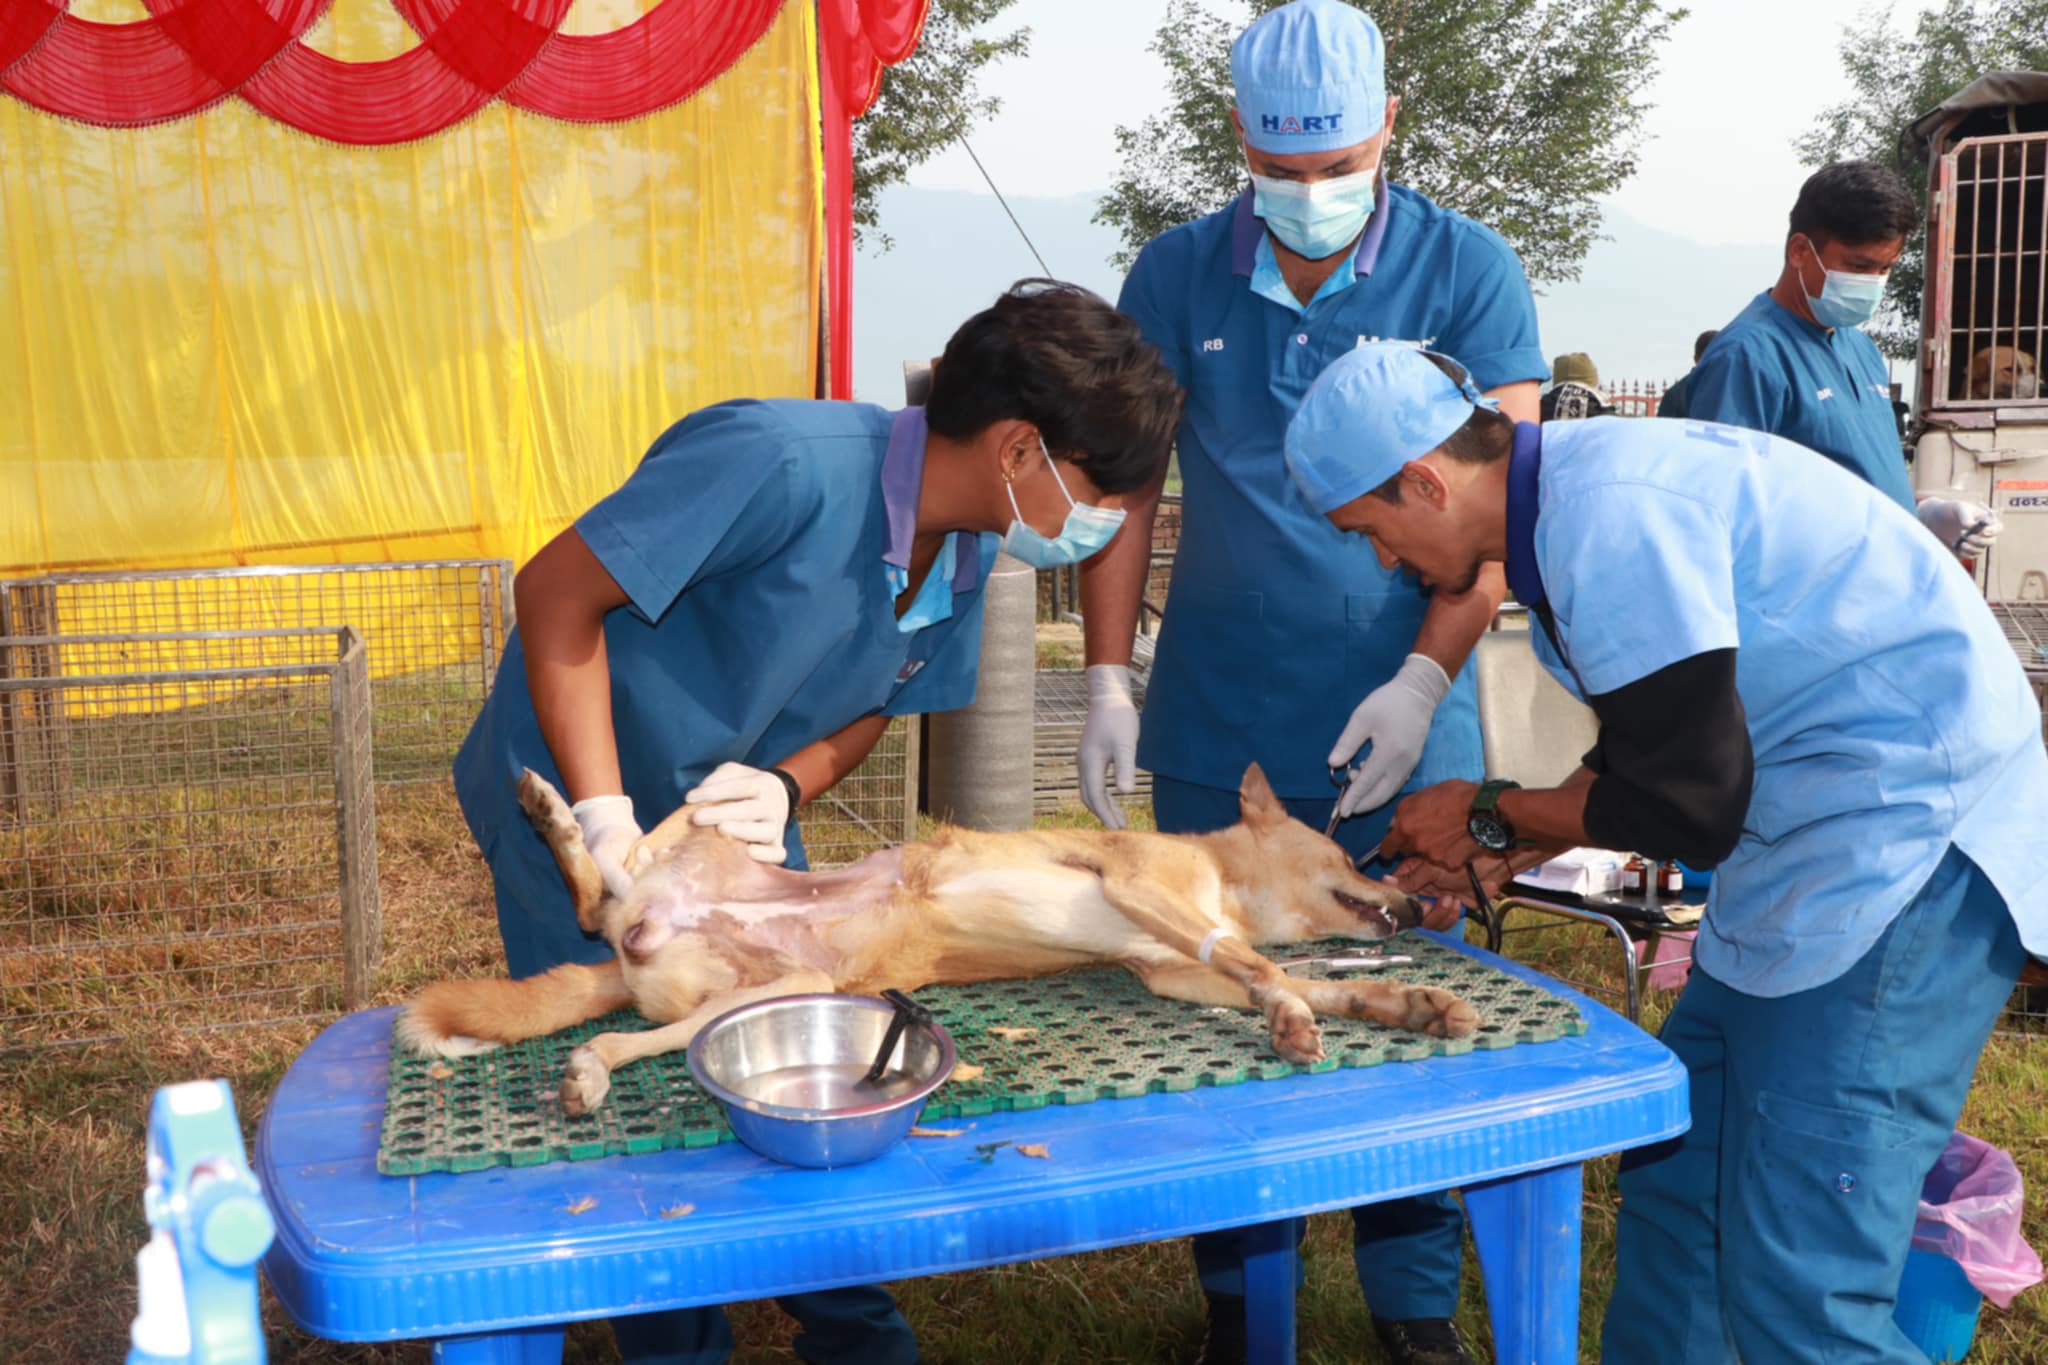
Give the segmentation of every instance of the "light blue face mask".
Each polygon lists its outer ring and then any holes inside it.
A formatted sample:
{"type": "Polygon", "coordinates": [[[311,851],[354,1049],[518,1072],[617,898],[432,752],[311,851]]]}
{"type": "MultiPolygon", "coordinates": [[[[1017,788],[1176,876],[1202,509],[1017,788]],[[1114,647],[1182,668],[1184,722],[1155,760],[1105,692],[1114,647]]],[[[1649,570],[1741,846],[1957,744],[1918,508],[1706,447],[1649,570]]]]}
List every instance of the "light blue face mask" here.
{"type": "Polygon", "coordinates": [[[1309,183],[1284,180],[1251,174],[1254,190],[1254,212],[1286,247],[1307,259],[1320,260],[1337,253],[1358,238],[1375,206],[1375,184],[1378,173],[1376,169],[1309,183]]]}
{"type": "MultiPolygon", "coordinates": [[[[1817,322],[1827,328],[1853,328],[1861,326],[1872,318],[1882,302],[1887,277],[1881,274],[1867,275],[1829,270],[1823,265],[1825,280],[1822,292],[1818,298],[1805,291],[1803,270],[1800,274],[1801,289],[1817,322]]],[[[1818,251],[1808,238],[1810,248],[1818,261],[1818,251]]]]}
{"type": "Polygon", "coordinates": [[[1044,569],[1077,563],[1108,544],[1124,521],[1125,512],[1082,504],[1073,500],[1041,438],[1041,449],[1046,455],[1047,465],[1071,507],[1058,537],[1049,539],[1023,521],[1012,484],[1007,486],[1014,516],[1002,543],[1003,550],[1035,568],[1044,569]]]}

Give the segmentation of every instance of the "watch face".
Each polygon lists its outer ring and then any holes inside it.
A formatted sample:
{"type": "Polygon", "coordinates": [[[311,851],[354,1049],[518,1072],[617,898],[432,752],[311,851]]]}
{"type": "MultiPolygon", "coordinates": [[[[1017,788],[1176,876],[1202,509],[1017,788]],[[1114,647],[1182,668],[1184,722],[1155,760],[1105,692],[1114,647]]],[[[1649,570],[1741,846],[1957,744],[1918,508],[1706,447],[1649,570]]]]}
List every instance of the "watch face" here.
{"type": "Polygon", "coordinates": [[[1512,840],[1511,834],[1506,824],[1490,814],[1478,813],[1470,816],[1468,820],[1468,832],[1480,846],[1491,851],[1503,851],[1510,847],[1512,840]]]}

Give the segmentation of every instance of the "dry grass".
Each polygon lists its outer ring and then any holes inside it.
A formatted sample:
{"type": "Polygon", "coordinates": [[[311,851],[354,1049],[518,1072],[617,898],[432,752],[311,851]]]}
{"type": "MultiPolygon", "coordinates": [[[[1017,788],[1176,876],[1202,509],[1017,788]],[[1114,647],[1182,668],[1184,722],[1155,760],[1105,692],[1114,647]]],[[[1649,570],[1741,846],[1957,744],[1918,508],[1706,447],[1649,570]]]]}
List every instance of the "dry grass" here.
{"type": "MultiPolygon", "coordinates": [[[[229,1079],[250,1133],[267,1095],[319,1025],[286,1024],[201,1033],[151,1032],[148,1041],[0,1058],[0,1322],[6,1325],[0,1356],[29,1363],[119,1359],[133,1305],[132,1256],[145,1234],[139,1204],[144,1116],[153,1087],[202,1075],[229,1079]]],[[[1185,1242],[1176,1241],[908,1282],[896,1287],[929,1361],[959,1363],[1029,1359],[1047,1365],[1135,1365],[1184,1359],[1200,1337],[1202,1308],[1185,1242]]],[[[488,879],[444,785],[424,785],[379,792],[379,832],[386,946],[376,999],[393,1003],[432,978],[496,972],[499,958],[488,879]]],[[[2014,1153],[2035,1190],[2048,1185],[2048,1043],[1998,1040],[1986,1054],[1964,1125],[2014,1153]]],[[[1300,1316],[1303,1360],[1319,1365],[1377,1360],[1351,1265],[1347,1217],[1313,1218],[1300,1316]]],[[[1614,1160],[1586,1168],[1584,1334],[1589,1350],[1611,1282],[1614,1160]]],[[[2048,1291],[2034,1291],[2007,1314],[1987,1309],[1972,1359],[1990,1365],[2032,1365],[2048,1359],[2048,1291]]],[[[266,1301],[272,1358],[285,1362],[426,1361],[425,1346],[350,1347],[307,1338],[266,1301]]],[[[792,1325],[770,1304],[734,1308],[740,1362],[789,1361],[792,1325]]],[[[1573,976],[1606,972],[1612,951],[1577,925],[1524,939],[1518,951],[1543,947],[1573,976]]],[[[570,1332],[570,1361],[616,1360],[605,1326],[582,1323],[570,1332]]],[[[1464,1322],[1469,1338],[1486,1340],[1482,1291],[1469,1255],[1464,1322]]],[[[2048,1222],[2036,1202],[2027,1224],[2035,1245],[2048,1246],[2048,1222]]],[[[1087,816],[1070,809],[1049,822],[1087,824],[1087,816]]],[[[1652,1024],[1671,997],[1652,995],[1652,1024]]]]}

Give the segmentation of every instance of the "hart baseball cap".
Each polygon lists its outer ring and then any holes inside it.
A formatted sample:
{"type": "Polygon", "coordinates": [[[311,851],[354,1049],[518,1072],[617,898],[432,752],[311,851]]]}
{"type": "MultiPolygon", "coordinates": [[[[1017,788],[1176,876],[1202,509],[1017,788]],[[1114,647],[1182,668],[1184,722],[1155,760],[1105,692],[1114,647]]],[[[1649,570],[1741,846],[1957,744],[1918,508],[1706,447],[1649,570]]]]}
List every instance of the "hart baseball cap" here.
{"type": "Polygon", "coordinates": [[[1285,434],[1284,457],[1290,474],[1317,515],[1324,515],[1387,482],[1408,463],[1434,450],[1469,420],[1475,408],[1497,409],[1497,400],[1482,396],[1467,377],[1462,385],[1438,368],[1421,349],[1397,340],[1364,343],[1332,363],[1312,384],[1285,434]]]}
{"type": "Polygon", "coordinates": [[[1385,108],[1384,46],[1380,32],[1368,15],[1339,0],[1294,0],[1257,19],[1240,34],[1232,46],[1230,66],[1239,117],[1250,146],[1271,154],[1318,152],[1353,146],[1377,134],[1383,125],[1385,108]]]}

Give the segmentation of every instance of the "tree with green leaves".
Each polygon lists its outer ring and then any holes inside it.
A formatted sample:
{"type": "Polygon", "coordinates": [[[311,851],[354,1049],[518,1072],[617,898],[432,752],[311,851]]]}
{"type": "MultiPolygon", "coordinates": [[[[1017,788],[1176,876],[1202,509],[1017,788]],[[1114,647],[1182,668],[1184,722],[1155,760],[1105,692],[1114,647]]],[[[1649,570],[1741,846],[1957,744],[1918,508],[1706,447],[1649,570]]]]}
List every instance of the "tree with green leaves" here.
{"type": "Polygon", "coordinates": [[[884,188],[904,181],[908,172],[957,141],[1000,109],[1000,101],[979,91],[979,77],[992,62],[1028,53],[1029,29],[996,34],[984,31],[1016,0],[932,0],[918,45],[910,57],[885,72],[877,102],[854,126],[854,220],[857,239],[878,238],[886,250],[891,240],[879,230],[877,197],[884,188]]]}
{"type": "MultiPolygon", "coordinates": [[[[1600,227],[1599,199],[1627,181],[1636,170],[1647,91],[1668,34],[1687,12],[1645,0],[1347,0],[1375,17],[1387,41],[1387,88],[1402,101],[1387,159],[1390,177],[1500,232],[1520,255],[1532,282],[1573,280],[1600,227]]],[[[1228,66],[1229,42],[1252,18],[1278,7],[1282,0],[1234,0],[1234,12],[1222,18],[1198,0],[1174,0],[1152,46],[1167,66],[1169,90],[1161,112],[1117,133],[1124,168],[1095,216],[1123,234],[1122,266],[1154,235],[1225,205],[1247,182],[1243,155],[1229,117],[1234,101],[1228,66]]]]}
{"type": "MultiPolygon", "coordinates": [[[[1924,148],[1901,148],[1900,133],[1914,120],[1981,76],[2004,70],[2048,71],[2048,0],[1944,0],[1939,7],[1918,16],[1909,33],[1897,30],[1890,12],[1844,30],[1838,52],[1855,94],[1821,113],[1814,128],[1796,143],[1803,162],[1816,167],[1847,159],[1870,159],[1899,170],[1924,210],[1927,170],[1924,148]]],[[[1914,237],[1889,277],[1883,321],[1867,329],[1887,355],[1908,360],[1916,355],[1925,265],[1923,241],[1914,237]]]]}

